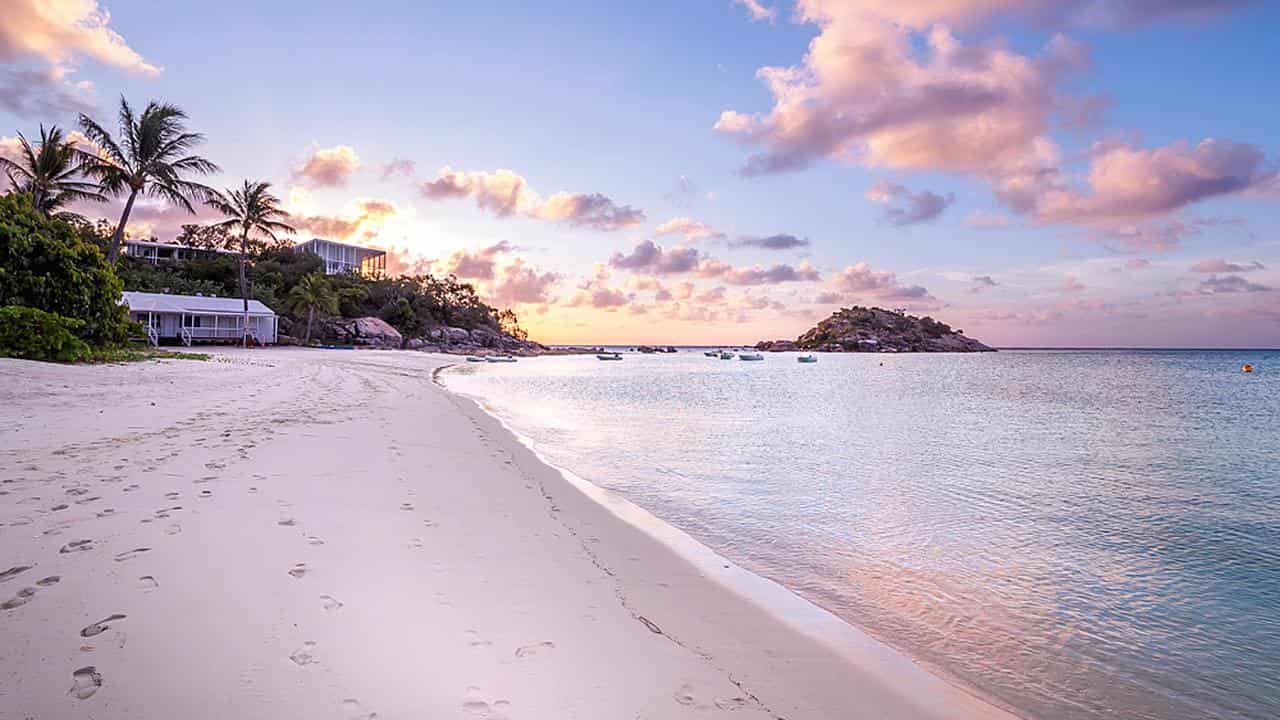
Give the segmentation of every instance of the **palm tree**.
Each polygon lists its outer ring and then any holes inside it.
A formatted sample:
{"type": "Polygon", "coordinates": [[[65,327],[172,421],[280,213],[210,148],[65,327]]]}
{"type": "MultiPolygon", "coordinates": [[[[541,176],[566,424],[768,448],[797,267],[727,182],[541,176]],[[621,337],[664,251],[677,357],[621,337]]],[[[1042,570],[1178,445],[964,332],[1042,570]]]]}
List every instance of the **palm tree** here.
{"type": "Polygon", "coordinates": [[[307,315],[307,326],[305,338],[305,342],[309,344],[315,314],[317,310],[331,314],[338,312],[338,297],[333,291],[325,275],[321,273],[313,273],[302,278],[289,292],[288,299],[291,310],[296,314],[301,314],[304,310],[307,315]]]}
{"type": "Polygon", "coordinates": [[[228,218],[213,225],[230,231],[238,231],[240,240],[239,281],[244,309],[243,329],[245,347],[248,342],[248,293],[246,277],[246,267],[249,239],[252,234],[263,234],[273,241],[277,240],[276,232],[291,234],[295,232],[295,228],[282,221],[289,215],[279,207],[280,200],[270,192],[270,182],[252,182],[245,180],[241,189],[227,190],[225,194],[214,191],[209,191],[207,204],[228,218]]]}
{"type": "Polygon", "coordinates": [[[75,179],[79,172],[84,153],[76,147],[74,142],[65,138],[63,131],[55,125],[46,130],[41,124],[39,149],[34,148],[20,132],[18,133],[21,155],[18,161],[0,156],[0,167],[6,174],[14,191],[31,194],[33,207],[46,216],[76,217],[74,213],[58,210],[72,201],[106,202],[106,198],[93,183],[75,179]]]}
{"type": "Polygon", "coordinates": [[[206,198],[211,188],[187,179],[183,175],[209,175],[220,170],[214,163],[189,151],[204,140],[203,134],[186,131],[186,114],[177,106],[151,101],[137,118],[125,99],[121,98],[119,117],[119,142],[106,130],[83,113],[78,120],[86,137],[101,148],[98,155],[83,155],[83,172],[96,180],[104,193],[115,196],[128,192],[128,198],[111,239],[107,260],[115,262],[118,257],[125,227],[137,196],[141,194],[167,201],[195,214],[192,202],[206,198]]]}

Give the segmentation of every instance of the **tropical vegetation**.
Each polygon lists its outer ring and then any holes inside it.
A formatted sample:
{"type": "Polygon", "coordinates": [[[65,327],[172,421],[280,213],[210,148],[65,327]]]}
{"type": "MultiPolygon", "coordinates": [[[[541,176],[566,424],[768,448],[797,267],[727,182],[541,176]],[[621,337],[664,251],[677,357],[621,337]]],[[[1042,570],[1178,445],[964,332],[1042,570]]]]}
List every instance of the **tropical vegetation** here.
{"type": "Polygon", "coordinates": [[[355,274],[326,276],[323,261],[315,254],[299,251],[284,237],[295,231],[269,183],[248,181],[220,193],[198,181],[220,170],[213,162],[194,153],[204,136],[187,128],[187,116],[178,106],[152,101],[138,115],[122,97],[114,135],[89,116],[79,116],[81,135],[69,136],[58,127],[40,128],[40,142],[31,144],[20,133],[17,155],[0,160],[9,185],[0,199],[0,355],[57,360],[122,359],[144,355],[125,348],[125,341],[142,333],[121,303],[122,290],[231,296],[259,300],[281,315],[281,331],[310,340],[330,340],[331,318],[377,316],[408,337],[421,337],[442,326],[490,330],[526,339],[515,313],[486,305],[473,286],[450,276],[367,277],[355,274]],[[210,224],[187,224],[172,242],[205,252],[181,262],[156,264],[120,253],[138,197],[156,198],[193,214],[203,205],[222,216],[210,224]],[[113,198],[124,198],[118,220],[90,222],[72,211],[113,198]]]}
{"type": "Polygon", "coordinates": [[[140,194],[166,201],[194,214],[194,202],[205,200],[210,195],[210,188],[187,178],[193,175],[209,175],[218,171],[218,166],[206,159],[190,152],[203,141],[203,135],[187,130],[185,112],[173,105],[151,101],[140,116],[136,116],[125,99],[121,97],[118,121],[118,139],[87,115],[80,114],[80,126],[87,139],[98,147],[98,153],[85,155],[80,170],[97,182],[103,193],[112,196],[126,195],[127,199],[110,241],[106,259],[114,263],[118,258],[127,223],[136,199],[140,194]]]}
{"type": "Polygon", "coordinates": [[[84,152],[55,125],[46,130],[42,124],[39,145],[34,147],[21,132],[17,133],[20,154],[17,160],[0,156],[0,168],[6,175],[13,190],[31,195],[31,202],[36,210],[47,216],[58,216],[64,219],[74,219],[80,217],[62,208],[73,202],[103,202],[107,200],[97,185],[80,178],[84,152]]]}
{"type": "Polygon", "coordinates": [[[242,341],[247,346],[249,338],[249,301],[246,273],[249,240],[251,235],[264,235],[272,241],[279,241],[276,233],[293,234],[296,230],[283,220],[289,216],[279,206],[279,199],[270,192],[270,184],[265,182],[252,182],[245,180],[242,188],[221,193],[214,191],[209,193],[207,204],[224,216],[224,220],[212,226],[227,231],[236,231],[239,236],[239,288],[243,303],[243,327],[246,331],[242,341]]]}

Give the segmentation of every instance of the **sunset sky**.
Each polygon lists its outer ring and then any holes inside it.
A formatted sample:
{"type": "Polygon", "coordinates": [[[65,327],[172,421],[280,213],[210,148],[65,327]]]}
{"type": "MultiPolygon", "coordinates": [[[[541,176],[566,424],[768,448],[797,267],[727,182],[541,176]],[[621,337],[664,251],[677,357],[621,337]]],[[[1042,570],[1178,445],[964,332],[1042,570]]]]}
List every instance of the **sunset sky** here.
{"type": "MultiPolygon", "coordinates": [[[[140,107],[153,98],[178,104],[207,139],[201,153],[224,168],[210,183],[221,188],[248,179],[272,181],[305,238],[319,236],[391,249],[393,271],[455,272],[498,306],[515,308],[534,338],[554,343],[742,343],[796,336],[843,304],[903,307],[939,318],[990,344],[1005,346],[1280,346],[1280,55],[1278,3],[1219,0],[705,0],[377,3],[4,0],[0,31],[0,152],[11,152],[17,132],[37,137],[40,122],[72,128],[80,111],[112,127],[119,95],[140,107]]],[[[145,204],[136,209],[130,231],[169,241],[191,217],[171,208],[145,204]]],[[[121,204],[85,211],[115,220],[121,204]]]]}

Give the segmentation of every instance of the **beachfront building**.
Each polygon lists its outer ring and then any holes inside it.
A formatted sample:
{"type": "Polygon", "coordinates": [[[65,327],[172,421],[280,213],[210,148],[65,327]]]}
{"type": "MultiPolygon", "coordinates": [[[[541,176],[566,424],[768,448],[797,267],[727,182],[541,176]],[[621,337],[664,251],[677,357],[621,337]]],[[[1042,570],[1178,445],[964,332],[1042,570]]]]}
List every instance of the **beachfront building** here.
{"type": "Polygon", "coordinates": [[[317,238],[296,245],[297,250],[311,252],[324,260],[326,274],[333,275],[345,273],[354,273],[370,277],[382,277],[386,272],[386,252],[382,250],[336,242],[317,238]]]}
{"type": "Polygon", "coordinates": [[[196,259],[208,259],[222,255],[233,255],[237,254],[229,250],[197,248],[176,244],[126,239],[123,243],[123,251],[126,255],[141,259],[154,265],[196,259]]]}
{"type": "MultiPolygon", "coordinates": [[[[125,291],[121,302],[128,307],[131,318],[144,326],[151,344],[157,345],[164,341],[179,342],[188,346],[200,342],[240,342],[243,336],[243,302],[241,298],[206,295],[181,295],[125,291]]],[[[259,301],[250,299],[248,332],[254,343],[268,345],[277,341],[278,318],[272,310],[259,301]]]]}

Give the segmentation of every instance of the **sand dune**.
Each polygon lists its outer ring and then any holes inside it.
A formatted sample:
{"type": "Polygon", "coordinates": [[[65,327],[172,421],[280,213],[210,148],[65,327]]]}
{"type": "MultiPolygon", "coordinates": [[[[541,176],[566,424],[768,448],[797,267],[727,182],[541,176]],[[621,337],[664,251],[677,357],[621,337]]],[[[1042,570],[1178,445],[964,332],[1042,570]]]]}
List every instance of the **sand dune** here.
{"type": "Polygon", "coordinates": [[[618,516],[632,511],[600,504],[541,461],[471,403],[431,383],[430,372],[454,359],[410,353],[275,351],[221,352],[209,363],[174,361],[99,367],[66,367],[0,359],[0,643],[0,718],[624,718],[956,718],[1004,716],[846,627],[782,621],[755,599],[730,590],[738,568],[694,562],[618,516]]]}

